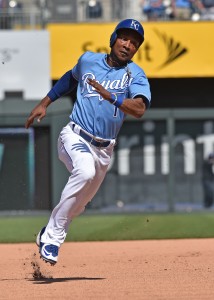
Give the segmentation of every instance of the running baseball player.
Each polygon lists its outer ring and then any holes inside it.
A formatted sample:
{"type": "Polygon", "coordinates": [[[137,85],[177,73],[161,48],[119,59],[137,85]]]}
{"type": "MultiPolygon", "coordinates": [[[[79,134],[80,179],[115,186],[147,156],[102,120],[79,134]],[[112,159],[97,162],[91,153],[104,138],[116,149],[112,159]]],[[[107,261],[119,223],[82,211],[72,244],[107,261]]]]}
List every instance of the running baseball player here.
{"type": "Polygon", "coordinates": [[[73,89],[77,87],[77,98],[70,116],[70,121],[62,130],[58,139],[58,152],[59,158],[65,165],[70,173],[70,177],[62,192],[60,201],[53,210],[47,225],[38,233],[37,242],[41,258],[53,265],[57,262],[59,249],[65,240],[68,229],[72,220],[83,212],[88,202],[92,200],[99,188],[105,176],[111,159],[117,136],[127,114],[137,118],[141,118],[150,104],[151,96],[148,80],[143,70],[131,60],[140,47],[144,40],[144,30],[142,26],[137,20],[125,19],[117,25],[110,38],[110,54],[87,52],[82,55],[75,66],[61,77],[49,92],[32,111],[26,122],[25,127],[28,128],[33,124],[35,117],[39,123],[45,117],[47,108],[50,104],[73,89]]]}

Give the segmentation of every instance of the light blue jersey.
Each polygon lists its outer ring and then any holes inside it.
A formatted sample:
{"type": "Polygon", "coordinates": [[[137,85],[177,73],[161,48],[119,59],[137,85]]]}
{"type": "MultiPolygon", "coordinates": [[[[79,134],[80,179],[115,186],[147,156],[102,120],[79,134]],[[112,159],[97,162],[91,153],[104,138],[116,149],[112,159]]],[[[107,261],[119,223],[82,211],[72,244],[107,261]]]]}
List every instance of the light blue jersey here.
{"type": "Polygon", "coordinates": [[[111,67],[106,63],[107,54],[87,52],[80,57],[76,66],[72,70],[73,77],[78,81],[77,98],[72,112],[70,116],[71,120],[82,127],[86,131],[95,136],[104,139],[114,139],[116,138],[126,115],[121,110],[117,108],[109,102],[105,100],[96,92],[94,88],[87,83],[87,78],[91,78],[94,79],[110,92],[124,95],[124,98],[133,98],[140,94],[148,100],[147,106],[149,106],[151,100],[151,96],[149,84],[145,74],[143,70],[133,62],[131,61],[124,67],[111,67]]]}

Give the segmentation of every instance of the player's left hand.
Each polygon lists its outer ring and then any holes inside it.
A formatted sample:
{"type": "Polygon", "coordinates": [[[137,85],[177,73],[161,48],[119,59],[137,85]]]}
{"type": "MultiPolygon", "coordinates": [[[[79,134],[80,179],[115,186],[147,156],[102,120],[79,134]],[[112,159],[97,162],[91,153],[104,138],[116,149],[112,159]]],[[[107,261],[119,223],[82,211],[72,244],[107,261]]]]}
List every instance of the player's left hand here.
{"type": "Polygon", "coordinates": [[[111,93],[108,91],[100,84],[95,80],[94,79],[88,78],[88,82],[87,80],[88,84],[89,84],[94,87],[94,88],[104,99],[109,100],[111,99],[111,93]]]}

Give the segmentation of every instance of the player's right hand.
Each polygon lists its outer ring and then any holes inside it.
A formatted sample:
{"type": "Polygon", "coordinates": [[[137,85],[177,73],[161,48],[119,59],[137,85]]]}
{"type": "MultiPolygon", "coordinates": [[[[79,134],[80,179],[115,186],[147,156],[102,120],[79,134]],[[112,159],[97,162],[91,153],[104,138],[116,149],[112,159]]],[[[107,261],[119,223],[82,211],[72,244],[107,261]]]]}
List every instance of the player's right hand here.
{"type": "Polygon", "coordinates": [[[26,119],[25,128],[28,129],[33,123],[35,118],[37,118],[37,122],[39,122],[46,116],[46,112],[47,108],[51,103],[52,102],[50,98],[47,96],[41,100],[41,101],[32,111],[29,116],[27,120],[26,119]]]}
{"type": "Polygon", "coordinates": [[[25,128],[28,129],[33,123],[35,118],[37,118],[38,123],[39,122],[45,117],[46,113],[46,108],[44,107],[40,104],[34,108],[30,114],[27,120],[26,119],[25,128]]]}

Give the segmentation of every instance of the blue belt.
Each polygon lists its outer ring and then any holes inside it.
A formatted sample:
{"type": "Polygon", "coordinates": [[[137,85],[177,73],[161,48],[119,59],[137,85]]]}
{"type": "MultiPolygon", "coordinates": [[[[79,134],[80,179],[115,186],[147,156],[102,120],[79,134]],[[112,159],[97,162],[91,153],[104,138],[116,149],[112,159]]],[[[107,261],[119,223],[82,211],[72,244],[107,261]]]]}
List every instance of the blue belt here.
{"type": "MultiPolygon", "coordinates": [[[[82,130],[80,128],[79,134],[80,136],[92,145],[96,147],[106,147],[110,145],[111,141],[98,141],[82,130]]],[[[74,123],[72,126],[72,129],[74,129],[75,125],[74,123]]]]}

